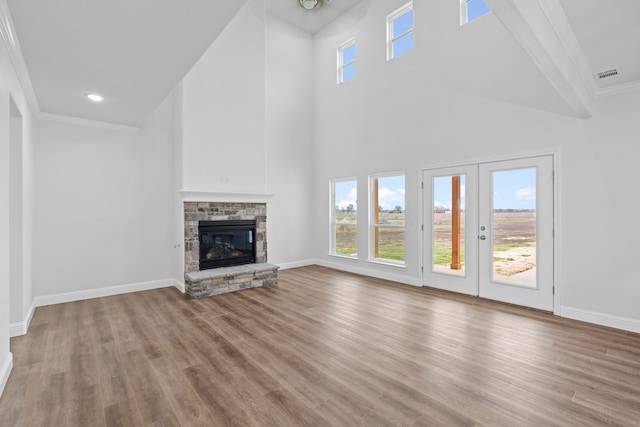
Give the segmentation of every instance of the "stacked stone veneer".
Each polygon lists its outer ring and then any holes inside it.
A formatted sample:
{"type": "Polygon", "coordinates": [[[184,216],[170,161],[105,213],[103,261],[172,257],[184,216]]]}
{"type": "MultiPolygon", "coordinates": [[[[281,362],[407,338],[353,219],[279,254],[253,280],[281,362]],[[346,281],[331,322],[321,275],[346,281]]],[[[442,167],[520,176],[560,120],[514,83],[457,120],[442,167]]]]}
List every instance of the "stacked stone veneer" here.
{"type": "Polygon", "coordinates": [[[186,293],[193,298],[198,298],[215,295],[246,289],[272,285],[277,283],[277,272],[279,267],[272,264],[264,263],[262,264],[252,264],[219,268],[190,273],[186,273],[185,278],[185,285],[186,293]]]}
{"type": "Polygon", "coordinates": [[[184,202],[185,252],[185,292],[191,297],[196,298],[228,292],[253,287],[263,286],[277,283],[277,266],[267,264],[266,203],[236,203],[214,202],[184,202]],[[255,240],[256,248],[256,263],[242,266],[226,267],[199,272],[199,249],[198,229],[199,221],[223,221],[225,220],[255,220],[256,224],[255,240]]]}

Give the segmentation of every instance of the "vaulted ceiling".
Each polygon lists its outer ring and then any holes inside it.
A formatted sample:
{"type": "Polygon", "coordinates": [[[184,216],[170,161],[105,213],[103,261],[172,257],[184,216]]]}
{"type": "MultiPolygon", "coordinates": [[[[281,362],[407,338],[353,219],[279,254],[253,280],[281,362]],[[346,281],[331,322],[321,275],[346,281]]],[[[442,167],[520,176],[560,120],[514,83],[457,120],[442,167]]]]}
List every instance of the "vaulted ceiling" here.
{"type": "Polygon", "coordinates": [[[363,0],[319,0],[319,7],[309,11],[302,8],[297,0],[267,0],[267,12],[284,20],[292,25],[300,28],[309,33],[314,34],[341,16],[347,11],[363,0]]]}
{"type": "MultiPolygon", "coordinates": [[[[247,1],[199,0],[182,1],[174,0],[0,0],[7,3],[19,45],[33,88],[33,97],[39,114],[70,117],[135,127],[141,126],[205,51],[247,1]],[[98,106],[87,101],[85,93],[100,92],[106,100],[98,106]]],[[[613,93],[640,88],[640,0],[485,0],[496,15],[578,117],[590,116],[593,99],[613,93]],[[618,73],[605,79],[597,79],[594,74],[615,68],[618,73]]],[[[266,12],[313,34],[319,31],[359,3],[374,0],[321,0],[322,6],[316,10],[306,11],[300,7],[298,0],[265,0],[266,12]]]]}
{"type": "Polygon", "coordinates": [[[618,74],[604,79],[596,79],[597,85],[602,93],[628,89],[640,85],[640,0],[609,0],[605,1],[585,0],[560,0],[561,5],[565,12],[572,29],[587,60],[592,74],[617,68],[618,74]]]}

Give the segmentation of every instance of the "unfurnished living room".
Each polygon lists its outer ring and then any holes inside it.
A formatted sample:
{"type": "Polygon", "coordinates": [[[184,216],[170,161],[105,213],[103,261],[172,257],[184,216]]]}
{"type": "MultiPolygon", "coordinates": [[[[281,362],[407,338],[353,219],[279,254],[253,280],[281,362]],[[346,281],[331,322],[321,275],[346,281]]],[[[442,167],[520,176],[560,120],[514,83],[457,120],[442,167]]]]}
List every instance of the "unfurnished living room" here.
{"type": "Polygon", "coordinates": [[[109,0],[0,0],[0,426],[640,426],[640,174],[640,3],[636,0],[109,0]]]}

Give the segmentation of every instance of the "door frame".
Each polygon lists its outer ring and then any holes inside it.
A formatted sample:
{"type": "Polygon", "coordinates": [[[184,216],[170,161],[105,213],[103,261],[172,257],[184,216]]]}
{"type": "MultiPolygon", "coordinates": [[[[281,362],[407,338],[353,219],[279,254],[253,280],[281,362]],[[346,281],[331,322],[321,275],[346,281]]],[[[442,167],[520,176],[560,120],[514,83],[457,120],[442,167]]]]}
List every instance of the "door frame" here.
{"type": "Polygon", "coordinates": [[[423,177],[426,170],[450,168],[496,162],[525,159],[546,156],[552,157],[554,175],[553,184],[553,267],[552,265],[554,287],[553,304],[553,314],[559,316],[561,311],[561,287],[562,279],[561,265],[559,258],[561,251],[561,229],[560,225],[561,211],[560,183],[561,179],[561,149],[537,151],[509,155],[472,158],[457,162],[450,162],[436,163],[420,166],[418,175],[419,201],[419,216],[421,223],[420,232],[419,259],[421,268],[418,268],[419,286],[424,286],[425,276],[424,269],[428,267],[424,265],[425,247],[425,233],[428,229],[425,219],[423,177]]]}
{"type": "Polygon", "coordinates": [[[479,213],[478,208],[479,204],[477,187],[478,187],[478,164],[470,164],[447,168],[432,168],[423,170],[422,177],[425,183],[422,189],[423,197],[423,217],[422,252],[424,265],[421,269],[422,279],[422,286],[430,287],[431,286],[444,290],[475,296],[479,294],[478,278],[479,274],[478,253],[479,246],[476,231],[478,225],[479,213]],[[433,251],[434,241],[432,235],[428,245],[424,234],[433,229],[433,211],[427,210],[427,206],[432,206],[433,200],[426,200],[427,193],[433,197],[433,190],[428,188],[432,182],[427,182],[428,178],[455,176],[457,175],[466,175],[465,187],[471,190],[465,192],[465,218],[464,222],[465,262],[464,276],[432,271],[433,263],[427,263],[427,256],[433,260],[433,251]],[[469,235],[472,230],[475,236],[469,235]],[[467,262],[470,258],[474,262],[467,262]],[[436,280],[439,284],[435,284],[436,280]]]}

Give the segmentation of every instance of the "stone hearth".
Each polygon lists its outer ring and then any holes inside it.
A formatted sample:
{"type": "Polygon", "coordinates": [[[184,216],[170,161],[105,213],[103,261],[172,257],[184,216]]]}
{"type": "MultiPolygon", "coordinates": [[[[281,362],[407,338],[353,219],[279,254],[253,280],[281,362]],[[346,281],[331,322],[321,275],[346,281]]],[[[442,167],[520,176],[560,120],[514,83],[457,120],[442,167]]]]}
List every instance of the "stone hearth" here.
{"type": "Polygon", "coordinates": [[[264,263],[262,264],[248,264],[239,266],[225,267],[189,273],[185,274],[185,288],[188,295],[193,298],[197,298],[221,294],[246,289],[272,285],[277,283],[277,272],[279,267],[272,264],[264,263]]]}

